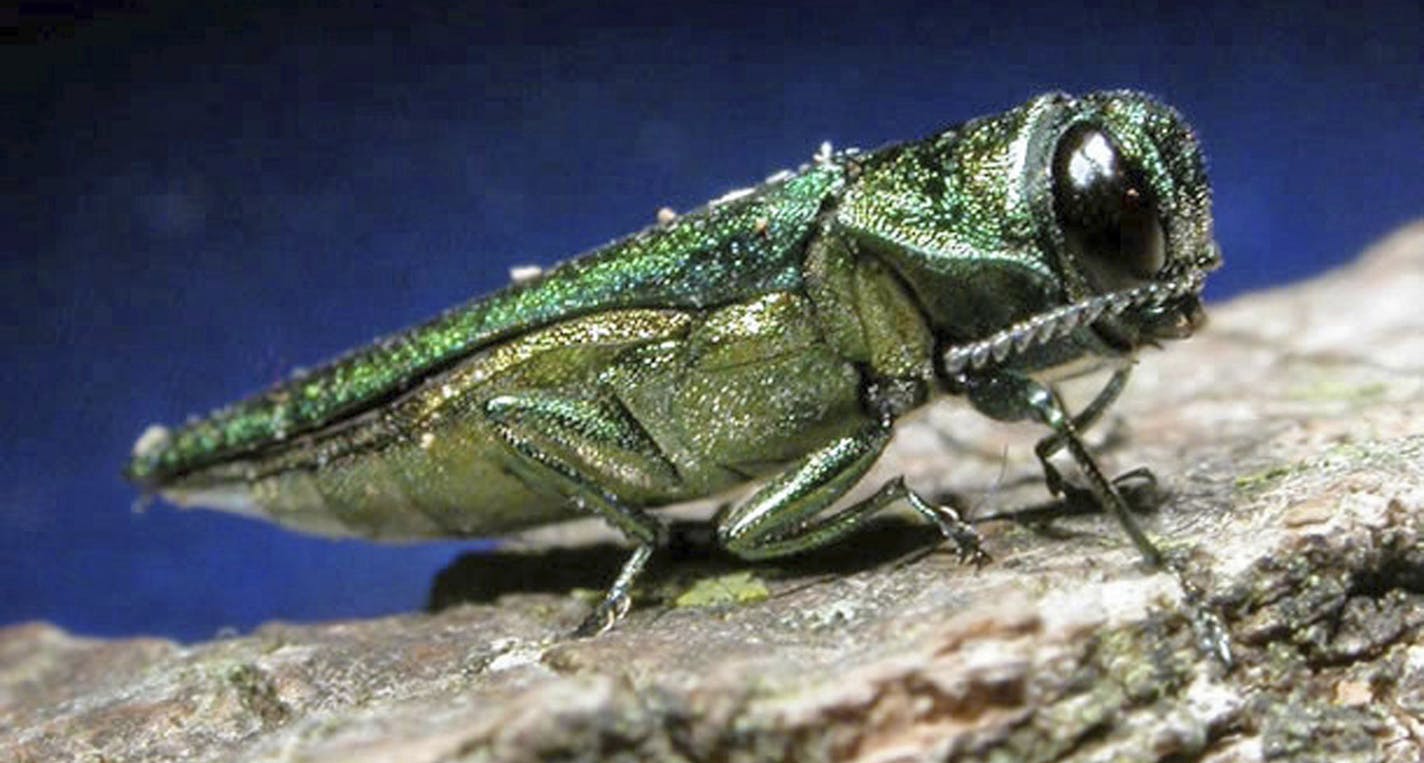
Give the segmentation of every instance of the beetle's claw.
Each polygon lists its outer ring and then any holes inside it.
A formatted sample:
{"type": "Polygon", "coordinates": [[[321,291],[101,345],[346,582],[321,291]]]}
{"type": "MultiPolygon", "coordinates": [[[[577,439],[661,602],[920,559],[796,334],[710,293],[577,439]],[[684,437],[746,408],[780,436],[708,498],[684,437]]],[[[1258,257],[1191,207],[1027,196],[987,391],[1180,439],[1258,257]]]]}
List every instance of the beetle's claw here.
{"type": "Polygon", "coordinates": [[[602,600],[573,632],[573,638],[589,638],[604,633],[626,614],[630,607],[631,601],[628,595],[623,592],[612,592],[602,600]]]}
{"type": "Polygon", "coordinates": [[[977,530],[959,518],[956,513],[953,521],[941,523],[941,529],[946,538],[956,546],[958,562],[962,564],[973,564],[977,569],[981,568],[992,561],[992,557],[982,548],[982,538],[977,530]]]}
{"type": "Polygon", "coordinates": [[[993,561],[992,556],[983,549],[979,542],[979,537],[976,532],[971,541],[955,539],[958,549],[958,559],[961,564],[972,564],[976,569],[981,569],[993,561]]]}

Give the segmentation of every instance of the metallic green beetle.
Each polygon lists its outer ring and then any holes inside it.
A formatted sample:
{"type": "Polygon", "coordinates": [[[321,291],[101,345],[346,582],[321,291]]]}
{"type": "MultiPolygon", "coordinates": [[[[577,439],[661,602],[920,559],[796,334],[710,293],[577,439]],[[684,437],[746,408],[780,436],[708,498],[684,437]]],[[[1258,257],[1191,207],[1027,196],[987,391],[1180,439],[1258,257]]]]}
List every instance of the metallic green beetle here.
{"type": "Polygon", "coordinates": [[[798,552],[840,538],[885,505],[904,500],[958,545],[962,558],[983,559],[976,533],[951,509],[924,499],[895,478],[862,502],[841,501],[885,449],[897,418],[941,394],[963,395],[982,413],[1000,420],[1033,419],[1051,428],[1037,450],[1053,493],[1072,491],[1047,458],[1065,446],[1083,471],[1091,498],[1119,518],[1149,562],[1161,557],[1131,519],[1115,484],[1103,477],[1079,436],[1119,395],[1138,347],[1190,334],[1200,321],[1204,274],[1219,265],[1203,159],[1192,131],[1172,109],[1136,92],[1103,92],[1080,98],[1048,93],[1001,115],[975,119],[921,140],[863,153],[823,151],[813,163],[591,252],[171,431],[154,426],[139,439],[125,473],[134,483],[175,503],[236,511],[311,532],[388,539],[489,536],[593,513],[616,525],[637,547],[580,632],[599,632],[627,611],[630,584],[667,532],[651,509],[762,481],[760,489],[716,517],[719,542],[749,560],[798,552]],[[1114,369],[1098,398],[1076,416],[1067,411],[1049,382],[1052,372],[1085,361],[1114,369]]]}

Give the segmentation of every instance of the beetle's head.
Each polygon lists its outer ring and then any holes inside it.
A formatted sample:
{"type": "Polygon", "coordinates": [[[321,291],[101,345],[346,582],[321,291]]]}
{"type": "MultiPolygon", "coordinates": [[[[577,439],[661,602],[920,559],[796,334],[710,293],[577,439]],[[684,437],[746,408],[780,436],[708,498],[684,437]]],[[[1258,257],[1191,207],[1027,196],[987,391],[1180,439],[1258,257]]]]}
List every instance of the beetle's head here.
{"type": "Polygon", "coordinates": [[[1124,352],[1162,339],[1188,337],[1204,320],[1200,295],[1206,273],[1220,265],[1220,252],[1213,239],[1209,188],[1202,154],[1194,134],[1174,110],[1139,93],[1106,91],[1077,100],[1061,110],[1053,130],[1047,181],[1053,214],[1043,216],[1047,229],[1039,232],[1051,241],[1070,302],[1100,305],[1101,311],[1090,324],[1093,331],[1109,347],[1124,352]]]}

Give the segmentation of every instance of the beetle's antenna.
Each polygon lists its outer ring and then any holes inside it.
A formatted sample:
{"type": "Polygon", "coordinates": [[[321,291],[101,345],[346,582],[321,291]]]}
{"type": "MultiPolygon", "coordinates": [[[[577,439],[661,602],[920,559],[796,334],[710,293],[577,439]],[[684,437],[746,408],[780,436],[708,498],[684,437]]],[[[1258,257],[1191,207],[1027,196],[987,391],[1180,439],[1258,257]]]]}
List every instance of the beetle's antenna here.
{"type": "Polygon", "coordinates": [[[1031,348],[1065,336],[1078,329],[1091,324],[1105,315],[1119,315],[1132,308],[1159,305],[1188,294],[1199,293],[1205,283],[1205,272],[1196,269],[1168,282],[1155,282],[1131,289],[1099,295],[1036,315],[976,342],[950,347],[944,352],[943,365],[946,372],[951,375],[984,368],[1002,362],[1031,348]]]}

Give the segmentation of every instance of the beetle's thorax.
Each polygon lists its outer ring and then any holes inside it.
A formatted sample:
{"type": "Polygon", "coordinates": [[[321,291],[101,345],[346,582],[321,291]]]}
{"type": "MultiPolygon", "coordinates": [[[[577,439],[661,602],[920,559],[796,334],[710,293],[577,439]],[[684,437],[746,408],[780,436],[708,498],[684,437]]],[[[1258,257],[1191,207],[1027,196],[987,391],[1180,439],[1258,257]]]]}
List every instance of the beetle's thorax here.
{"type": "Polygon", "coordinates": [[[852,180],[837,211],[837,220],[866,254],[880,258],[901,276],[924,311],[937,336],[952,343],[972,341],[1029,316],[1059,298],[1060,285],[1052,264],[1039,246],[1031,205],[1007,180],[1021,174],[1018,137],[1034,115],[1022,109],[966,123],[924,140],[897,145],[865,155],[851,169],[852,180]]]}

